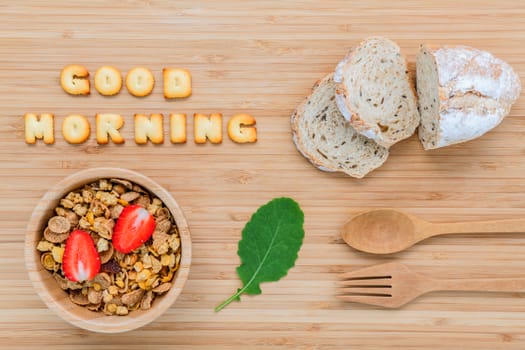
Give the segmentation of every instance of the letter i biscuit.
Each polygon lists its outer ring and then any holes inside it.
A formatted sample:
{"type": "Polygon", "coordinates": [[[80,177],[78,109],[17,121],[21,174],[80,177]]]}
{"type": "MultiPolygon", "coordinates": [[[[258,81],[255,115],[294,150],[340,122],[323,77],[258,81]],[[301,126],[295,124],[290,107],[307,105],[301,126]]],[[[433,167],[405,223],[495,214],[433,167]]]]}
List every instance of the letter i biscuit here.
{"type": "Polygon", "coordinates": [[[170,116],[170,141],[175,144],[181,143],[185,143],[187,141],[186,130],[186,114],[176,113],[171,113],[170,116]]]}

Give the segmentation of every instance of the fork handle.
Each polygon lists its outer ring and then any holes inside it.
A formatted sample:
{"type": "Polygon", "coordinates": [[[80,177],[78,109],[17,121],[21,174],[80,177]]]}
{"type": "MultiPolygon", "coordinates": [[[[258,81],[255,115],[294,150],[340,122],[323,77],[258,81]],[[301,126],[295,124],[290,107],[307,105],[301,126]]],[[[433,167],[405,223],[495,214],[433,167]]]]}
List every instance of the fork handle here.
{"type": "Polygon", "coordinates": [[[439,291],[473,291],[496,292],[525,292],[525,278],[492,278],[488,279],[458,279],[436,280],[432,280],[432,290],[439,291]]]}

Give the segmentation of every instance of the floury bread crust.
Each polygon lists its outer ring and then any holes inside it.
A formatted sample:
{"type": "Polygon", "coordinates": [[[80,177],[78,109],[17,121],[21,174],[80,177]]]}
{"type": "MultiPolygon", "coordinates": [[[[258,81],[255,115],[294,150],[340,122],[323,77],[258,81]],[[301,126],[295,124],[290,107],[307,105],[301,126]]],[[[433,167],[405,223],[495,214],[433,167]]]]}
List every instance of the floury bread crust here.
{"type": "Polygon", "coordinates": [[[420,121],[414,89],[408,75],[407,64],[397,44],[385,38],[379,37],[372,37],[367,39],[351,51],[337,66],[334,78],[337,84],[336,95],[336,102],[341,112],[356,131],[375,141],[379,144],[387,148],[395,143],[411,136],[414,132],[420,121]]]}
{"type": "Polygon", "coordinates": [[[357,178],[361,178],[384,163],[388,156],[388,150],[355,131],[346,121],[340,112],[335,102],[335,89],[336,85],[333,78],[333,74],[329,74],[315,85],[311,94],[297,107],[291,118],[291,124],[293,135],[293,140],[300,153],[319,169],[330,172],[342,172],[357,178]]]}
{"type": "Polygon", "coordinates": [[[471,140],[480,136],[498,125],[509,112],[513,103],[518,99],[521,91],[521,84],[518,76],[507,63],[493,56],[488,52],[465,46],[433,48],[423,45],[418,53],[416,61],[417,77],[417,87],[421,124],[419,128],[419,137],[421,142],[426,150],[438,148],[471,140]]]}

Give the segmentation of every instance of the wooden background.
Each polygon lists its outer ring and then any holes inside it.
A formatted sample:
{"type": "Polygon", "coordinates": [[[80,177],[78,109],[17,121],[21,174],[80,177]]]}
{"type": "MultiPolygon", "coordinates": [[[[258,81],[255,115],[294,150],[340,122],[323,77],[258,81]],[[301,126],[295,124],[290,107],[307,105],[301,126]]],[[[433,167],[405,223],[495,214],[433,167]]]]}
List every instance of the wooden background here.
{"type": "Polygon", "coordinates": [[[376,257],[356,252],[342,242],[338,230],[352,214],[371,207],[395,207],[434,221],[454,221],[521,217],[525,212],[525,121],[525,98],[521,99],[501,126],[474,142],[425,153],[415,137],[394,146],[386,164],[362,181],[316,170],[298,153],[291,142],[289,116],[317,79],[330,72],[350,47],[368,35],[384,35],[397,41],[412,62],[420,43],[465,44],[485,49],[508,61],[523,78],[525,74],[525,2],[512,0],[288,1],[60,1],[0,1],[0,348],[79,349],[343,349],[432,348],[521,349],[525,347],[525,294],[437,293],[425,296],[397,311],[340,302],[334,298],[337,273],[397,258],[418,271],[438,277],[520,277],[525,273],[525,235],[514,234],[434,238],[396,256],[376,257]],[[194,244],[192,272],[182,295],[169,311],[152,324],[129,334],[97,335],[70,326],[46,308],[32,288],[25,271],[23,253],[25,227],[34,205],[49,187],[67,175],[81,169],[99,166],[114,166],[134,169],[156,180],[173,194],[186,213],[194,244]],[[263,296],[247,297],[216,315],[212,308],[240,287],[235,271],[238,261],[236,250],[242,227],[257,207],[276,196],[292,196],[304,208],[306,236],[296,267],[280,282],[263,285],[263,296]],[[249,112],[257,118],[259,142],[253,145],[236,145],[226,137],[222,145],[194,145],[191,117],[188,124],[189,141],[186,145],[138,146],[133,141],[132,113],[223,112],[225,119],[237,112],[249,112]],[[125,89],[117,97],[103,98],[93,89],[91,97],[71,97],[61,90],[58,79],[62,66],[73,63],[84,64],[93,74],[100,65],[114,65],[124,73],[136,65],[151,68],[158,82],[152,95],[141,99],[130,96],[125,89]],[[93,125],[96,112],[115,112],[124,115],[126,145],[97,146],[94,135],[83,145],[71,146],[62,139],[60,125],[67,113],[84,113],[93,125]],[[24,143],[22,115],[27,112],[56,114],[56,144],[29,146],[24,143]],[[160,76],[163,67],[185,67],[193,73],[193,96],[183,101],[164,101],[160,76]]]}

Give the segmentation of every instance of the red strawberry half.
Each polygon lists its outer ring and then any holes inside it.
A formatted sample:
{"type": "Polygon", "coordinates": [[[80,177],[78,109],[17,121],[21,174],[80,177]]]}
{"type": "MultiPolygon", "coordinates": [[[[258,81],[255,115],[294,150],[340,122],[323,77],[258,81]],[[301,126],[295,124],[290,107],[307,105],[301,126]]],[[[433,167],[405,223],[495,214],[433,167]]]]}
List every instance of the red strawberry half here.
{"type": "Polygon", "coordinates": [[[153,216],[145,209],[139,205],[131,205],[124,208],[115,225],[112,238],[113,245],[116,250],[122,253],[128,253],[139,247],[150,238],[155,228],[155,222],[153,216]]]}
{"type": "Polygon", "coordinates": [[[101,263],[100,258],[92,238],[86,231],[76,229],[71,233],[66,242],[62,264],[63,271],[66,278],[74,282],[80,282],[94,278],[100,270],[101,263]]]}

